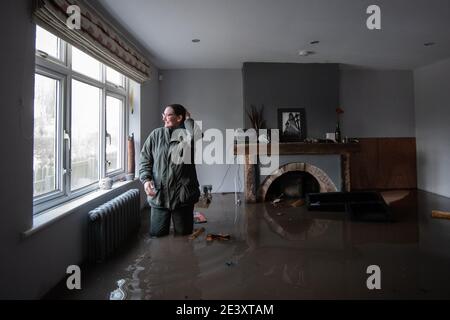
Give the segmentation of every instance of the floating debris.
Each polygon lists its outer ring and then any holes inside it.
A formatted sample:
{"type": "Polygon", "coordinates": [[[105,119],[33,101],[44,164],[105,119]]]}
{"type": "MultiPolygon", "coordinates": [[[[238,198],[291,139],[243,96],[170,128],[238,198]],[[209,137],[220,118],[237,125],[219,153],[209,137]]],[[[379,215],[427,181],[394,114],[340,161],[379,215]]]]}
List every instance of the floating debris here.
{"type": "Polygon", "coordinates": [[[197,224],[207,223],[207,220],[204,214],[200,212],[194,212],[194,223],[197,224]]]}
{"type": "Polygon", "coordinates": [[[231,239],[231,236],[227,234],[226,235],[220,234],[208,234],[206,238],[207,241],[220,240],[222,240],[227,241],[231,239]]]}
{"type": "Polygon", "coordinates": [[[272,202],[273,205],[275,205],[281,202],[282,200],[278,198],[279,199],[276,199],[273,201],[272,202]]]}
{"type": "Polygon", "coordinates": [[[119,288],[110,293],[110,300],[125,300],[127,295],[126,296],[126,292],[123,288],[123,287],[126,283],[126,280],[122,279],[117,282],[118,287],[119,288]]]}
{"type": "Polygon", "coordinates": [[[271,202],[273,206],[277,207],[277,205],[283,201],[284,194],[283,192],[280,196],[271,202]]]}
{"type": "Polygon", "coordinates": [[[300,199],[296,201],[291,204],[292,207],[300,207],[305,205],[305,200],[301,199],[300,199]]]}
{"type": "Polygon", "coordinates": [[[195,239],[199,236],[204,232],[205,232],[205,228],[201,228],[196,230],[195,230],[193,234],[189,237],[190,240],[194,240],[195,239]]]}
{"type": "Polygon", "coordinates": [[[438,219],[450,219],[450,212],[438,211],[434,210],[433,212],[432,210],[432,217],[438,219]]]}

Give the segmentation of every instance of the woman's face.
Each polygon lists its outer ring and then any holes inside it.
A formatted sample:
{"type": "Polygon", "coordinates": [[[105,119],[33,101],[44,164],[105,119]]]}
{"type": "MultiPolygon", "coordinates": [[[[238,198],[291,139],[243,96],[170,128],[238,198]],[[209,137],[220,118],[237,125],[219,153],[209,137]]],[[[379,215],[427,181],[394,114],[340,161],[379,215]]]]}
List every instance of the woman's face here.
{"type": "Polygon", "coordinates": [[[175,128],[181,125],[183,117],[180,114],[178,117],[172,107],[167,107],[162,115],[163,117],[164,124],[166,128],[175,128]]]}

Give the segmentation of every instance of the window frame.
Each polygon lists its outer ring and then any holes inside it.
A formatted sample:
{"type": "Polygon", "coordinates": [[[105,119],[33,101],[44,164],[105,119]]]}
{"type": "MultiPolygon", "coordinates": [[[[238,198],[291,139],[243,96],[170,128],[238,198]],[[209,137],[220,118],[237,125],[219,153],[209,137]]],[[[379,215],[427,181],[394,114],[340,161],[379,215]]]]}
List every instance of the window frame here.
{"type": "Polygon", "coordinates": [[[103,141],[105,145],[104,150],[104,155],[103,176],[113,178],[120,173],[125,172],[126,160],[126,136],[125,132],[128,132],[127,124],[128,120],[127,120],[125,115],[127,114],[126,109],[127,98],[113,91],[109,89],[105,90],[105,94],[104,98],[105,100],[104,107],[105,109],[103,113],[104,117],[104,122],[105,136],[103,141]],[[121,165],[118,169],[108,172],[107,168],[106,147],[106,130],[107,100],[108,96],[118,99],[122,102],[122,110],[120,122],[121,127],[120,130],[120,135],[125,144],[123,142],[120,146],[120,155],[121,165]]]}
{"type": "Polygon", "coordinates": [[[80,49],[76,48],[79,51],[100,63],[100,79],[96,79],[73,69],[72,60],[73,55],[72,54],[72,45],[68,44],[68,55],[70,58],[68,65],[69,68],[72,73],[73,74],[78,76],[86,80],[92,80],[92,83],[100,83],[103,87],[106,83],[106,78],[105,73],[106,65],[103,63],[94,58],[80,49]]]}
{"type": "Polygon", "coordinates": [[[99,180],[109,177],[116,181],[125,177],[127,165],[126,145],[129,117],[129,78],[123,75],[123,88],[106,80],[106,69],[107,65],[101,62],[101,77],[99,81],[77,72],[72,69],[72,45],[58,37],[61,48],[61,60],[48,56],[43,55],[35,48],[35,74],[40,74],[60,81],[59,103],[57,113],[58,122],[57,131],[58,169],[57,173],[60,177],[60,191],[40,196],[33,197],[33,217],[47,210],[99,189],[99,180]],[[69,147],[72,137],[71,123],[72,103],[72,83],[73,79],[100,89],[101,99],[99,122],[99,140],[98,145],[99,155],[98,180],[82,188],[75,190],[71,190],[71,151],[69,147]],[[107,174],[106,163],[106,101],[108,95],[122,100],[121,126],[120,143],[121,151],[121,167],[107,174]]]}
{"type": "MultiPolygon", "coordinates": [[[[69,150],[68,155],[68,159],[67,168],[69,168],[69,176],[67,190],[68,194],[77,197],[83,195],[96,189],[97,186],[100,179],[102,179],[102,175],[100,170],[100,166],[102,159],[102,149],[101,145],[102,135],[102,109],[104,102],[104,94],[102,88],[96,84],[97,81],[91,78],[87,77],[83,79],[79,74],[72,74],[70,82],[71,86],[70,89],[72,92],[72,84],[74,80],[93,87],[99,89],[100,95],[99,118],[99,142],[98,140],[99,161],[97,169],[98,171],[98,180],[80,188],[72,190],[71,186],[72,170],[72,149],[69,150]]],[[[73,140],[71,135],[72,131],[72,123],[71,119],[72,111],[72,99],[70,99],[70,110],[68,111],[68,115],[70,118],[68,124],[70,127],[69,132],[70,140],[73,140]]]]}
{"type": "Polygon", "coordinates": [[[118,85],[110,81],[108,81],[107,74],[107,68],[109,68],[116,72],[119,72],[113,68],[106,66],[105,69],[105,73],[104,80],[105,78],[105,83],[109,86],[116,89],[126,89],[128,81],[127,82],[127,77],[122,74],[122,83],[118,85]]]}
{"type": "Polygon", "coordinates": [[[56,37],[57,37],[58,41],[58,46],[60,58],[55,57],[44,51],[35,48],[36,52],[36,56],[41,57],[41,58],[54,63],[65,66],[67,65],[67,56],[68,58],[67,49],[67,44],[64,40],[57,36],[52,33],[42,26],[37,25],[35,26],[39,27],[45,31],[50,33],[56,37]]]}
{"type": "Polygon", "coordinates": [[[65,102],[65,91],[66,80],[65,76],[56,72],[37,65],[34,73],[54,80],[59,81],[59,86],[57,96],[56,125],[56,131],[55,138],[56,136],[55,168],[56,190],[37,196],[33,196],[35,205],[39,205],[45,202],[47,202],[64,195],[64,175],[63,164],[65,148],[62,144],[63,136],[63,132],[65,124],[63,112],[63,106],[65,102]]]}

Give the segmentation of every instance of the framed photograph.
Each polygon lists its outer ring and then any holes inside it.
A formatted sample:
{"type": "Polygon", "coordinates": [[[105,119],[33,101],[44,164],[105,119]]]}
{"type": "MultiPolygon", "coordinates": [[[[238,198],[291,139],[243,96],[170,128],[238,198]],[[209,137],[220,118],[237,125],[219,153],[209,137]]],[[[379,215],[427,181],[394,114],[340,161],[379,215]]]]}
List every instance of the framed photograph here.
{"type": "Polygon", "coordinates": [[[278,127],[280,131],[280,138],[281,142],[292,142],[301,141],[305,140],[307,136],[306,131],[306,114],[304,108],[282,108],[278,110],[278,127]]]}

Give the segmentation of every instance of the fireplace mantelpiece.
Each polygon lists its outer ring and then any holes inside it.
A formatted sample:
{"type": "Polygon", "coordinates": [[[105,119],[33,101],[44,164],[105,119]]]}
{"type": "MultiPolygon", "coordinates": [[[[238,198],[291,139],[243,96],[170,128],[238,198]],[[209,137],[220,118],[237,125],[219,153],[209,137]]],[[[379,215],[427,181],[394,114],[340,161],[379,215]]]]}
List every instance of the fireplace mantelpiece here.
{"type": "MultiPolygon", "coordinates": [[[[278,155],[341,155],[341,165],[342,189],[346,191],[351,191],[350,176],[350,163],[351,153],[358,152],[360,151],[360,145],[356,143],[341,144],[335,143],[303,143],[293,142],[289,143],[279,143],[278,155]]],[[[258,154],[258,150],[257,146],[252,148],[250,144],[236,144],[234,150],[235,155],[243,155],[245,158],[245,170],[244,174],[245,182],[245,194],[246,202],[257,202],[258,187],[256,184],[256,167],[254,159],[258,154]]],[[[269,143],[267,146],[267,155],[275,155],[277,154],[270,154],[272,149],[269,143]]]]}

